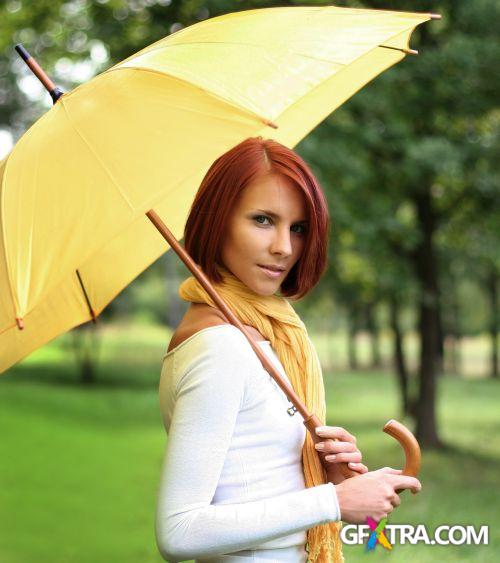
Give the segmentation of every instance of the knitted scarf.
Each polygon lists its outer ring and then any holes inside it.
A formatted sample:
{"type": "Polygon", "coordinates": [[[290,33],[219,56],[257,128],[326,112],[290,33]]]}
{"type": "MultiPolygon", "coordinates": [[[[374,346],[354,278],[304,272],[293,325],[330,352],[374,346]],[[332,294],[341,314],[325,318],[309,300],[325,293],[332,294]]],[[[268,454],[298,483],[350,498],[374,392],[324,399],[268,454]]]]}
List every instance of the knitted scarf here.
{"type": "MultiPolygon", "coordinates": [[[[314,413],[324,426],[326,409],[324,387],[319,359],[304,324],[287,299],[276,295],[262,296],[255,293],[223,266],[216,266],[223,279],[222,283],[214,283],[214,288],[243,324],[252,326],[270,341],[295,391],[310,412],[314,413]]],[[[333,522],[311,528],[307,531],[308,563],[340,563],[344,561],[339,533],[342,526],[341,522],[333,522]]],[[[306,488],[326,483],[326,474],[319,459],[308,430],[302,451],[302,466],[306,488]]],[[[184,280],[179,287],[179,295],[184,301],[204,303],[216,308],[215,303],[195,277],[191,276],[184,280]]]]}

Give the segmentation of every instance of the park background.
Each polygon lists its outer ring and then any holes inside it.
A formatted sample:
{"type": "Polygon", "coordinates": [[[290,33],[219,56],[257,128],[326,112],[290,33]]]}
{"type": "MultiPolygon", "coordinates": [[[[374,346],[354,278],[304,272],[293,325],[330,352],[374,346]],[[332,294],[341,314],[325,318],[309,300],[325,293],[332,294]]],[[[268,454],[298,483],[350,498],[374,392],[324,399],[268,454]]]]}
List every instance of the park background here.
{"type": "MultiPolygon", "coordinates": [[[[390,523],[427,524],[429,531],[441,524],[489,525],[489,546],[395,546],[390,554],[379,545],[369,556],[362,546],[344,547],[346,562],[365,561],[367,557],[400,561],[482,561],[499,559],[500,425],[498,355],[498,275],[500,270],[499,149],[499,4],[496,0],[397,1],[336,2],[341,6],[439,13],[444,17],[416,28],[410,46],[419,50],[373,80],[324,121],[295,148],[315,172],[327,196],[332,221],[327,272],[311,294],[293,305],[305,322],[322,362],[327,398],[327,424],[343,426],[356,435],[368,469],[403,466],[401,447],[380,430],[388,418],[400,419],[415,432],[423,449],[422,494],[402,493],[402,505],[389,516],[390,523]]],[[[160,416],[157,390],[162,358],[171,335],[188,305],[177,296],[178,284],[190,274],[172,250],[136,278],[96,319],[59,337],[0,375],[0,562],[5,563],[161,562],[155,543],[154,520],[159,477],[167,438],[160,416]]],[[[277,6],[332,4],[327,2],[160,0],[36,1],[7,0],[0,3],[0,156],[4,157],[23,132],[51,106],[51,99],[14,50],[14,45],[22,42],[62,91],[69,91],[150,43],[203,19],[234,11],[277,6]]]]}

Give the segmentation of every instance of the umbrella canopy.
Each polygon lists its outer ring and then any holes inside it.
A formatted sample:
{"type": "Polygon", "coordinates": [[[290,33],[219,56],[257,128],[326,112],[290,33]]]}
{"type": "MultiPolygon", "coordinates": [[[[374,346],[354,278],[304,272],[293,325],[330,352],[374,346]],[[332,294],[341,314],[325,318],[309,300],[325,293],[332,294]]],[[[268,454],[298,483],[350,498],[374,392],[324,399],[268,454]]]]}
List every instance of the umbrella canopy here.
{"type": "Polygon", "coordinates": [[[215,159],[247,137],[261,135],[293,148],[320,122],[369,81],[409,53],[409,37],[417,25],[433,18],[431,14],[331,7],[327,6],[259,9],[228,14],[200,22],[160,40],[64,95],[24,134],[0,165],[0,374],[40,346],[64,332],[95,317],[125,287],[169,248],[145,213],[153,207],[177,239],[181,238],[190,205],[205,173],[215,159]]]}

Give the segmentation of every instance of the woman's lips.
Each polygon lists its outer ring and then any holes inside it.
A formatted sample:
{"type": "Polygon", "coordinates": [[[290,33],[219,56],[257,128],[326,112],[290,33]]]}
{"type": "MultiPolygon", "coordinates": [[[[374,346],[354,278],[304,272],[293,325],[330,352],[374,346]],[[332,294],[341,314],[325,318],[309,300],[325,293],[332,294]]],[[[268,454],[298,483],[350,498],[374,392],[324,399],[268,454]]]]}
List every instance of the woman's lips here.
{"type": "Polygon", "coordinates": [[[269,278],[274,279],[275,279],[281,276],[284,272],[284,270],[282,271],[276,271],[268,269],[262,266],[258,265],[259,267],[269,278]]]}

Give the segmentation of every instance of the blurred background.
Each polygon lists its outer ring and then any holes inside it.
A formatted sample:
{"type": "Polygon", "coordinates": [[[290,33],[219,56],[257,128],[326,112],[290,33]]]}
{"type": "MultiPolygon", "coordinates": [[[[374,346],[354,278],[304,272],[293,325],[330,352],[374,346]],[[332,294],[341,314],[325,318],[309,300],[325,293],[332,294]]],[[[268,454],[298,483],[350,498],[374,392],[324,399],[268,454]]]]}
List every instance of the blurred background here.
{"type": "MultiPolygon", "coordinates": [[[[372,470],[383,466],[402,467],[402,449],[380,430],[387,419],[397,418],[414,431],[423,450],[422,493],[415,496],[403,492],[401,505],[389,518],[390,523],[426,524],[431,531],[440,524],[489,525],[489,545],[395,545],[390,555],[380,546],[369,556],[404,561],[486,561],[500,558],[498,489],[500,485],[500,400],[498,350],[500,246],[499,171],[500,127],[499,80],[500,40],[498,30],[500,6],[497,0],[399,1],[335,2],[340,6],[441,13],[442,19],[417,27],[409,46],[420,51],[376,78],[319,125],[295,150],[310,164],[327,196],[332,223],[327,272],[310,295],[292,304],[305,322],[322,362],[327,398],[327,424],[345,427],[357,437],[364,463],[372,470]]],[[[188,306],[177,294],[180,282],[191,274],[171,250],[133,281],[99,316],[96,325],[88,322],[51,342],[0,376],[0,562],[5,563],[161,562],[155,543],[154,528],[157,489],[167,438],[160,416],[157,391],[162,358],[174,330],[188,306]]],[[[328,2],[193,0],[42,0],[35,2],[6,0],[0,3],[0,157],[4,157],[27,128],[52,106],[51,98],[14,50],[14,45],[21,42],[62,90],[66,92],[158,39],[201,20],[234,11],[277,6],[321,6],[328,2]]],[[[344,547],[346,561],[363,561],[368,556],[363,545],[344,547]]]]}

